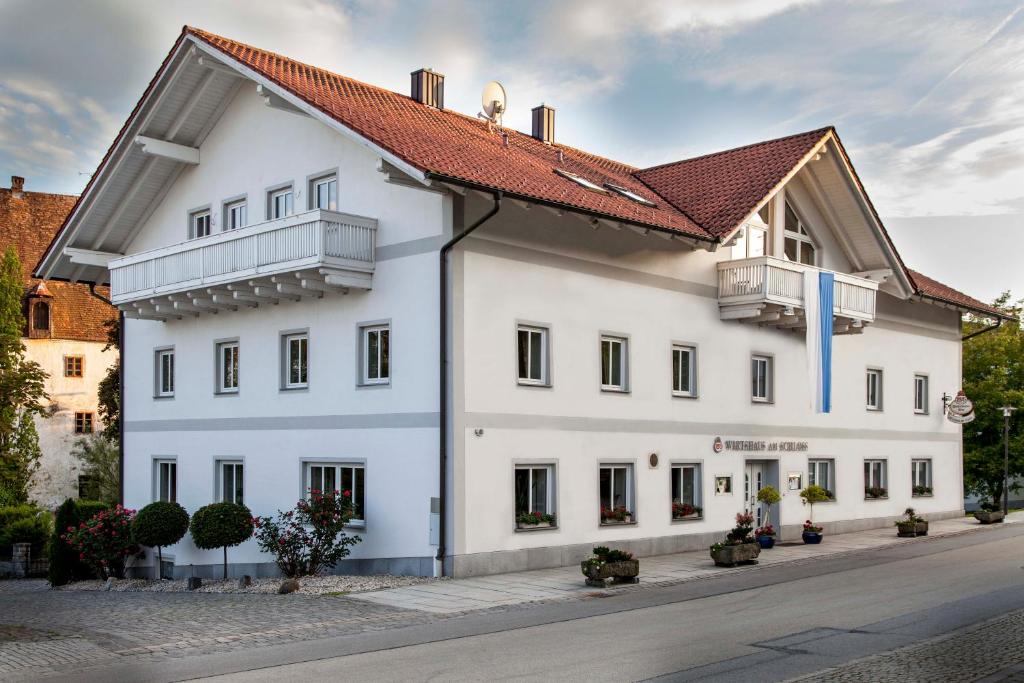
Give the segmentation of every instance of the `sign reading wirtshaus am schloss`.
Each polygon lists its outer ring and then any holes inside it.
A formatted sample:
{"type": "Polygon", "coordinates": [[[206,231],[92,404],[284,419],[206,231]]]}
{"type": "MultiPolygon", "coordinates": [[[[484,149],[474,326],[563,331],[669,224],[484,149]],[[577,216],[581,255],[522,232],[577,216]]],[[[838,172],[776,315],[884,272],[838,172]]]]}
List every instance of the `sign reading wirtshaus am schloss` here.
{"type": "Polygon", "coordinates": [[[808,445],[806,441],[773,441],[751,440],[724,440],[724,449],[728,451],[759,452],[804,452],[808,450],[808,445]]]}

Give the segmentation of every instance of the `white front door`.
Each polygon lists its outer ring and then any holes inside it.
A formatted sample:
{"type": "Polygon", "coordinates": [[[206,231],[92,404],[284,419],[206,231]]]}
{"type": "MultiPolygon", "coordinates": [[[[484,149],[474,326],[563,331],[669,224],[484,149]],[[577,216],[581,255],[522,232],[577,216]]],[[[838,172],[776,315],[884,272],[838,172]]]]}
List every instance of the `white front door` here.
{"type": "Polygon", "coordinates": [[[756,526],[759,527],[763,524],[763,514],[762,505],[757,499],[758,494],[765,484],[764,480],[765,470],[764,465],[760,463],[747,462],[745,471],[744,487],[746,506],[746,510],[753,513],[756,526]]]}

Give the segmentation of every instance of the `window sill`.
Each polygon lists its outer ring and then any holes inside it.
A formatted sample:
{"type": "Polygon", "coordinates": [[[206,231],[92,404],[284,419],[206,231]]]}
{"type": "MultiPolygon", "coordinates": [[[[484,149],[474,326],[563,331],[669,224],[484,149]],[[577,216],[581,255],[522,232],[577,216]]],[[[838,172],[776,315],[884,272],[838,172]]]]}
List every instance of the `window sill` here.
{"type": "Polygon", "coordinates": [[[385,382],[359,383],[356,386],[357,389],[383,389],[392,387],[390,381],[385,382]]]}
{"type": "Polygon", "coordinates": [[[215,391],[214,394],[215,397],[237,397],[240,392],[238,391],[215,391]]]}
{"type": "Polygon", "coordinates": [[[934,494],[912,494],[912,498],[930,498],[934,497],[934,494]]]}
{"type": "Polygon", "coordinates": [[[693,393],[683,393],[672,391],[672,397],[674,398],[689,399],[693,400],[694,399],[698,399],[700,395],[693,393]]]}
{"type": "Polygon", "coordinates": [[[884,412],[882,408],[880,408],[866,407],[866,412],[871,413],[880,413],[884,412]]]}
{"type": "Polygon", "coordinates": [[[519,379],[517,381],[517,386],[529,388],[550,388],[554,385],[548,382],[543,382],[519,379]]]}
{"type": "Polygon", "coordinates": [[[761,399],[757,399],[751,398],[751,404],[756,405],[762,405],[769,406],[774,405],[774,401],[770,400],[761,399]]]}
{"type": "Polygon", "coordinates": [[[525,533],[549,531],[557,530],[560,528],[556,525],[544,526],[528,525],[530,526],[517,526],[513,529],[515,533],[525,533]]]}
{"type": "Polygon", "coordinates": [[[616,394],[629,394],[630,390],[626,388],[620,388],[605,386],[601,386],[601,393],[616,394]]]}
{"type": "Polygon", "coordinates": [[[176,397],[173,395],[154,395],[153,398],[155,400],[162,401],[171,400],[172,400],[176,397]]]}
{"type": "Polygon", "coordinates": [[[677,518],[673,517],[671,520],[671,524],[682,524],[699,521],[703,521],[704,519],[703,515],[694,515],[696,516],[677,518]]]}
{"type": "Polygon", "coordinates": [[[638,521],[634,520],[632,521],[625,521],[621,522],[613,521],[603,521],[599,523],[599,527],[608,527],[631,526],[636,526],[638,521]]]}
{"type": "Polygon", "coordinates": [[[889,496],[873,497],[869,497],[865,496],[864,499],[866,501],[882,501],[889,500],[889,496]]]}
{"type": "Polygon", "coordinates": [[[308,386],[304,386],[300,387],[279,387],[279,393],[301,393],[310,391],[308,386]]]}

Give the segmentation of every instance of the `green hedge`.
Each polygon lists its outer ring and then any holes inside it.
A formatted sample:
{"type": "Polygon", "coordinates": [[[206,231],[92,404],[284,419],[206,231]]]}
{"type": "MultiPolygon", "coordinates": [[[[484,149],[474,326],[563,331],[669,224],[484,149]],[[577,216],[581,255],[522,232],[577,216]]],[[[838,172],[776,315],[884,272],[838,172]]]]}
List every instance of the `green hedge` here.
{"type": "Polygon", "coordinates": [[[49,512],[29,504],[22,504],[0,508],[0,547],[6,547],[18,543],[32,543],[34,553],[41,552],[52,532],[52,517],[49,512]]]}

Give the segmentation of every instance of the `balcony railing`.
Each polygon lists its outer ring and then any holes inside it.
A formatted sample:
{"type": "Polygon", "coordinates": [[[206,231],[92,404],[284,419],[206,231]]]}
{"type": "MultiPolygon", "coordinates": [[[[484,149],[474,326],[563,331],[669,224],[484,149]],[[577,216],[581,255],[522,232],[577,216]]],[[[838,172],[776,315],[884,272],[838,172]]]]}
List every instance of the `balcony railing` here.
{"type": "MultiPolygon", "coordinates": [[[[798,326],[805,305],[803,290],[804,273],[824,270],[819,268],[768,256],[718,262],[719,303],[723,319],[751,319],[760,323],[769,323],[781,320],[786,326],[798,326]]],[[[878,282],[843,273],[835,272],[833,314],[858,328],[864,323],[874,321],[878,282]]]]}
{"type": "Polygon", "coordinates": [[[110,262],[111,298],[114,304],[122,304],[180,293],[198,291],[209,292],[241,282],[278,280],[272,276],[305,272],[329,284],[370,288],[375,263],[376,219],[323,210],[315,210],[124,257],[110,262]]]}

